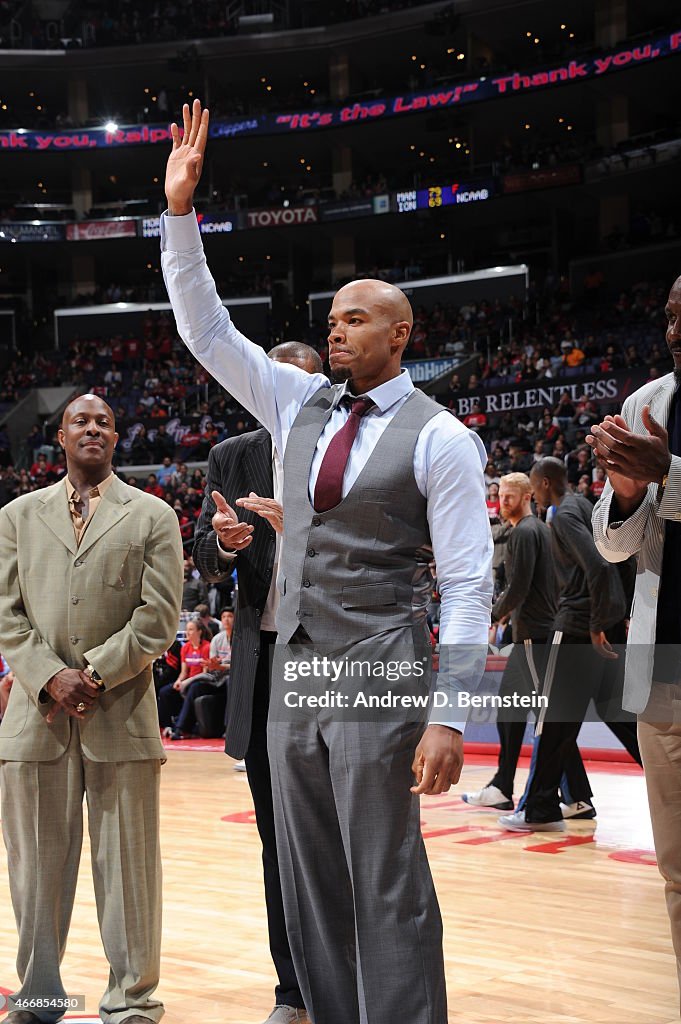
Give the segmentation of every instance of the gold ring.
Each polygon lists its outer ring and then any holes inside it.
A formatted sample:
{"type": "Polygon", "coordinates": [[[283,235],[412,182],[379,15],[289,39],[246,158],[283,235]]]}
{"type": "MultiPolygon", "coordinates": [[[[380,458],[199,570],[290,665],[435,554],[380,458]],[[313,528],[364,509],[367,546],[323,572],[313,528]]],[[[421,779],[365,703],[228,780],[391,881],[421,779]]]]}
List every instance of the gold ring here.
{"type": "Polygon", "coordinates": [[[86,710],[86,705],[84,702],[80,702],[76,707],[77,712],[82,713],[86,710]]]}

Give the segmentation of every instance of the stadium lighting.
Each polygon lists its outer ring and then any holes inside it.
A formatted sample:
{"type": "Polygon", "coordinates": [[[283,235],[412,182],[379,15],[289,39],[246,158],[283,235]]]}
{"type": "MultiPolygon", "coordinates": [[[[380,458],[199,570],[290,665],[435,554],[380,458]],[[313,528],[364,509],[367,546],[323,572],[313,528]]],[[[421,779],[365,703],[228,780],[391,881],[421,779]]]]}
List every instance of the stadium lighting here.
{"type": "Polygon", "coordinates": [[[112,134],[117,131],[119,126],[116,122],[110,120],[105,123],[104,127],[107,133],[112,134]]]}

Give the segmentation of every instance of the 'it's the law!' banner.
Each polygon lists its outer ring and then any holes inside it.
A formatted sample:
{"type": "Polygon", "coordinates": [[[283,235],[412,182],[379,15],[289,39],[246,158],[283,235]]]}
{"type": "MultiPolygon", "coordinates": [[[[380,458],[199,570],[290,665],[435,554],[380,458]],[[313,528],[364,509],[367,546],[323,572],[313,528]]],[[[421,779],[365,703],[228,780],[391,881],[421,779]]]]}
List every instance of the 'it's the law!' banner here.
{"type": "MultiPolygon", "coordinates": [[[[473,102],[519,95],[569,83],[597,79],[617,71],[650,63],[681,52],[681,30],[676,30],[653,41],[607,51],[580,59],[576,58],[525,72],[518,71],[500,76],[485,76],[467,81],[460,81],[435,89],[320,109],[311,108],[282,113],[271,113],[248,117],[213,120],[208,131],[211,138],[221,139],[282,133],[302,134],[311,130],[338,127],[350,124],[369,123],[416,113],[454,107],[473,102]]],[[[169,144],[171,137],[168,125],[110,126],[95,128],[53,131],[17,128],[0,132],[0,150],[57,151],[108,148],[162,143],[169,144]]]]}

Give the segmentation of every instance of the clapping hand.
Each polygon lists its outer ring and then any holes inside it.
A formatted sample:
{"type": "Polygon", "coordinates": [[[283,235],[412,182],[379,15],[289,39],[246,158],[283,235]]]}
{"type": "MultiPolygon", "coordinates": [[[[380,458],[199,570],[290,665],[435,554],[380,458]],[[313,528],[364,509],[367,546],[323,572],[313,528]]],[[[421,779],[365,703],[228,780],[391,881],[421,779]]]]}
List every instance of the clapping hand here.
{"type": "Polygon", "coordinates": [[[642,411],[642,418],[647,434],[632,433],[622,416],[606,416],[602,423],[593,426],[586,440],[592,447],[598,462],[605,470],[615,491],[634,495],[651,482],[660,483],[669,469],[671,459],[667,430],[652,417],[649,406],[645,406],[642,411]]]}

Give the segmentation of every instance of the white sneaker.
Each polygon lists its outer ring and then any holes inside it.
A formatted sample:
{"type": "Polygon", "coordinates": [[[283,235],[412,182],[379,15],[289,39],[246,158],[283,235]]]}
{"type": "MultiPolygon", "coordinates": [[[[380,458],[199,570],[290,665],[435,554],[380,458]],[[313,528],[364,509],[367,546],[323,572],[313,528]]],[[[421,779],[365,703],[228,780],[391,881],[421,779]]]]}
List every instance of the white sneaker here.
{"type": "Polygon", "coordinates": [[[267,1020],[264,1024],[310,1024],[309,1017],[305,1009],[301,1009],[282,1004],[278,1004],[274,1008],[267,1020]]]}
{"type": "Polygon", "coordinates": [[[478,791],[461,794],[463,801],[473,806],[502,810],[513,810],[514,806],[512,800],[509,800],[496,786],[488,785],[478,791]]]}
{"type": "Polygon", "coordinates": [[[562,832],[566,831],[566,826],[563,820],[553,822],[535,823],[526,822],[525,811],[523,810],[511,815],[503,816],[499,817],[498,822],[503,828],[509,831],[525,833],[538,832],[562,832]]]}
{"type": "Polygon", "coordinates": [[[596,818],[596,809],[589,803],[585,801],[579,801],[569,804],[561,803],[560,807],[563,819],[581,820],[592,819],[596,818]]]}
{"type": "Polygon", "coordinates": [[[236,762],[233,766],[233,770],[237,772],[246,772],[247,770],[245,760],[241,760],[236,762]]]}

